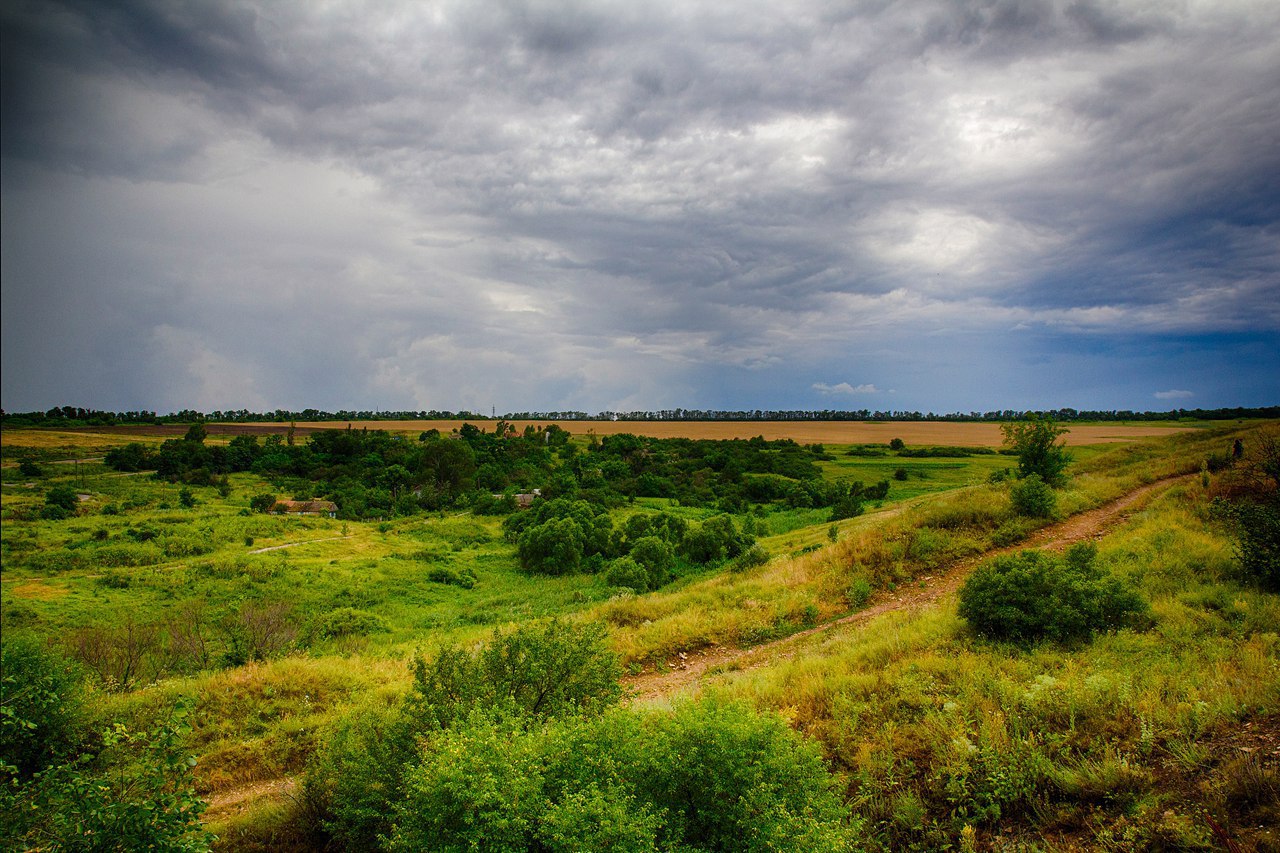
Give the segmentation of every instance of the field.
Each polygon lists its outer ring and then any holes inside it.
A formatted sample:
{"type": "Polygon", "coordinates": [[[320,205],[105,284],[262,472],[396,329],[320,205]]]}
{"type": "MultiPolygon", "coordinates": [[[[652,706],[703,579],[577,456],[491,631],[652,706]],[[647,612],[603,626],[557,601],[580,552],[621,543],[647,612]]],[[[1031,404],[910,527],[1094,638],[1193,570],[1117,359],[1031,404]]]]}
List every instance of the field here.
{"type": "MultiPolygon", "coordinates": [[[[857,516],[831,523],[828,508],[763,504],[733,514],[768,553],[759,566],[687,566],[671,584],[639,596],[609,585],[600,574],[534,575],[522,570],[498,518],[454,508],[375,520],[267,516],[249,510],[252,496],[278,488],[260,473],[231,473],[221,491],[110,471],[99,462],[54,465],[55,459],[88,459],[133,439],[154,444],[167,437],[154,429],[75,431],[5,430],[1,596],[5,640],[24,633],[57,647],[90,673],[87,698],[95,720],[151,721],[183,696],[196,703],[184,743],[197,757],[195,784],[214,805],[205,818],[225,849],[306,849],[297,785],[333,726],[353,707],[397,702],[410,685],[406,658],[551,617],[602,624],[633,685],[645,684],[643,705],[663,714],[681,693],[719,696],[779,715],[821,749],[864,849],[1205,849],[1216,841],[1205,814],[1230,822],[1242,849],[1275,849],[1275,836],[1240,823],[1274,813],[1280,705],[1280,603],[1234,576],[1230,532],[1207,511],[1223,476],[1205,463],[1225,457],[1238,437],[1251,451],[1276,425],[1077,426],[1068,437],[1076,455],[1052,518],[1028,518],[1010,509],[1007,455],[895,456],[883,450],[892,437],[916,448],[999,447],[999,428],[989,424],[644,423],[564,422],[583,453],[592,433],[787,438],[825,445],[824,481],[890,482],[889,493],[857,516]],[[1143,487],[1143,501],[1094,530],[1101,561],[1151,599],[1155,621],[1147,629],[1110,632],[1085,647],[990,648],[968,631],[940,582],[1062,520],[1112,503],[1143,487]],[[41,518],[46,492],[63,483],[80,495],[70,519],[41,518]],[[45,469],[35,480],[16,470],[18,459],[39,460],[45,469]],[[1231,775],[1248,771],[1258,778],[1246,791],[1231,775]]],[[[696,526],[722,509],[641,497],[610,510],[616,526],[635,514],[665,512],[696,526]]],[[[369,423],[415,436],[427,423],[369,423]]],[[[211,424],[211,443],[229,437],[211,424]]]]}

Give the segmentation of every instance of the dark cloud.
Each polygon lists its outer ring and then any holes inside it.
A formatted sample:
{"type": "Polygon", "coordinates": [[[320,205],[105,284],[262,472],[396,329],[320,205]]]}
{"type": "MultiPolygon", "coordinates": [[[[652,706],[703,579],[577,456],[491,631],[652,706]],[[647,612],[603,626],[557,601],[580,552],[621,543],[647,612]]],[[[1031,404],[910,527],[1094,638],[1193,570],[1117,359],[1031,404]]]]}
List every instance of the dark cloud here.
{"type": "Polygon", "coordinates": [[[1241,377],[1220,403],[1274,402],[1280,365],[1272,347],[1280,327],[1280,10],[1235,2],[1202,8],[1115,2],[756,3],[470,2],[442,3],[175,2],[65,0],[0,8],[3,126],[5,407],[75,402],[107,406],[357,405],[600,409],[674,405],[813,406],[853,389],[894,389],[894,408],[1079,405],[1127,395],[1130,407],[1172,388],[1211,406],[1215,392],[1182,380],[1189,370],[1209,379],[1229,361],[1241,377]],[[1120,390],[1077,384],[1087,374],[1120,390]],[[1165,359],[1137,358],[1145,342],[1165,359]],[[1189,349],[1174,359],[1169,335],[1189,349]]]}

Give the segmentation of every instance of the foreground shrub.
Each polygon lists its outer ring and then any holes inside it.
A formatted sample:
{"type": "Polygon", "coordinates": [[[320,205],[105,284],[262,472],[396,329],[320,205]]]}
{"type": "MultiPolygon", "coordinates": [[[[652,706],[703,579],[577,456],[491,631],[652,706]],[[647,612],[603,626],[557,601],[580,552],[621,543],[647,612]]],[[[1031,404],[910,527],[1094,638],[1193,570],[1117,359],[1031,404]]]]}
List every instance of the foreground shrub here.
{"type": "Polygon", "coordinates": [[[0,832],[19,849],[46,850],[126,850],[207,851],[215,838],[203,830],[198,819],[206,806],[195,793],[192,776],[194,762],[182,744],[190,729],[185,720],[193,704],[187,700],[174,707],[167,717],[151,730],[131,731],[120,723],[100,733],[94,753],[86,753],[73,760],[51,766],[23,785],[0,790],[0,832]]]}
{"type": "Polygon", "coordinates": [[[80,681],[71,664],[29,636],[15,636],[0,647],[0,766],[0,780],[6,772],[27,778],[70,753],[79,739],[82,722],[82,706],[80,681]]]}
{"type": "Polygon", "coordinates": [[[1094,632],[1125,627],[1147,613],[1150,607],[1139,594],[1096,565],[1096,546],[1076,544],[1063,559],[1042,551],[1024,551],[1015,555],[997,558],[979,567],[960,591],[959,614],[981,635],[991,639],[1028,643],[1043,639],[1065,641],[1091,638],[1094,632]]]}
{"type": "Polygon", "coordinates": [[[568,718],[545,728],[528,730],[499,715],[476,712],[425,743],[423,761],[410,773],[389,845],[393,850],[580,850],[593,849],[738,851],[791,850],[824,851],[847,848],[845,814],[817,748],[789,729],[776,714],[759,714],[744,706],[706,701],[648,715],[619,710],[591,720],[568,718]]]}

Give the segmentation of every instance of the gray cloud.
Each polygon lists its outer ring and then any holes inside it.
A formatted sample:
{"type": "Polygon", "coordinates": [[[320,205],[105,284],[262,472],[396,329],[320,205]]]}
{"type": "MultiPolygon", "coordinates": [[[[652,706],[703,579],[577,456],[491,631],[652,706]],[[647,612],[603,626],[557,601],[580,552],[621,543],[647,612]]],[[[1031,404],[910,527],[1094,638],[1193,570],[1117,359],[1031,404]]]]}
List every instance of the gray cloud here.
{"type": "MultiPolygon", "coordinates": [[[[1254,378],[1221,404],[1275,401],[1277,356],[1246,362],[1241,348],[1280,337],[1280,9],[1241,2],[1207,8],[1096,2],[826,4],[419,3],[63,2],[2,9],[3,34],[4,353],[6,408],[73,402],[107,406],[380,405],[391,407],[623,408],[674,405],[806,406],[853,383],[823,384],[828,375],[874,375],[909,408],[940,408],[956,388],[968,389],[957,407],[1013,404],[992,359],[1029,357],[1047,339],[1017,330],[1052,333],[1055,363],[1068,373],[1129,336],[1181,336],[1206,359],[1227,359],[1254,378]]],[[[1043,376],[1025,405],[1089,405],[1106,394],[1043,376]]],[[[1171,365],[1116,361],[1125,388],[1176,387],[1171,365]]]]}

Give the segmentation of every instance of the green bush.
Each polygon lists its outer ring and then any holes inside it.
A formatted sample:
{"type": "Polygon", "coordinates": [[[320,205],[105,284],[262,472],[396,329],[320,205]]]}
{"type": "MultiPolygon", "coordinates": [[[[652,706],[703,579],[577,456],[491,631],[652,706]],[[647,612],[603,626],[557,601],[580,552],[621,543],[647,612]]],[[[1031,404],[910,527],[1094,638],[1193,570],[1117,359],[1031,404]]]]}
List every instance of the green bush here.
{"type": "Polygon", "coordinates": [[[1052,489],[1039,474],[1030,474],[1013,485],[1010,492],[1011,505],[1019,515],[1036,518],[1050,518],[1056,509],[1057,497],[1052,489]]]}
{"type": "Polygon", "coordinates": [[[445,567],[437,566],[427,570],[427,580],[431,582],[458,586],[465,589],[473,589],[476,583],[476,574],[468,568],[458,571],[445,567]]]}
{"type": "Polygon", "coordinates": [[[413,662],[414,685],[409,701],[412,714],[424,728],[444,728],[473,708],[503,706],[522,716],[543,719],[571,712],[593,712],[616,703],[622,694],[618,682],[621,672],[617,657],[606,645],[604,627],[591,623],[575,624],[554,619],[540,625],[524,626],[506,634],[496,631],[491,641],[475,654],[452,646],[442,649],[430,663],[418,656],[413,662]]]}
{"type": "Polygon", "coordinates": [[[350,607],[342,607],[330,611],[312,620],[306,632],[311,640],[326,640],[352,636],[365,636],[375,633],[386,633],[391,630],[385,618],[373,613],[350,607]]]}
{"type": "Polygon", "coordinates": [[[1149,605],[1139,594],[1096,565],[1096,546],[1076,544],[1063,559],[1042,551],[1024,551],[1019,554],[997,558],[979,567],[967,581],[960,592],[959,613],[980,635],[992,639],[1026,643],[1044,639],[1065,641],[1090,638],[1097,631],[1116,629],[1132,624],[1149,611],[1149,605]]]}
{"type": "Polygon", "coordinates": [[[650,577],[648,571],[630,556],[624,556],[611,562],[605,574],[605,580],[610,586],[630,588],[639,594],[648,591],[650,587],[650,577]]]}
{"type": "Polygon", "coordinates": [[[6,639],[0,649],[0,763],[6,768],[0,771],[0,782],[7,772],[26,778],[68,755],[79,741],[83,722],[81,681],[72,664],[31,637],[19,635],[6,639]]]}
{"type": "Polygon", "coordinates": [[[424,742],[423,761],[409,773],[389,844],[392,850],[569,850],[829,851],[849,849],[847,817],[817,747],[790,730],[778,715],[758,713],[745,706],[707,701],[649,715],[623,709],[592,719],[569,718],[531,730],[502,715],[474,712],[451,729],[424,742]]]}
{"type": "Polygon", "coordinates": [[[66,485],[58,485],[49,489],[45,496],[46,505],[50,507],[56,507],[72,514],[78,506],[79,500],[76,490],[66,485]]]}
{"type": "Polygon", "coordinates": [[[517,544],[517,551],[522,567],[529,572],[552,575],[571,574],[577,572],[582,564],[584,553],[584,538],[582,529],[578,522],[571,518],[556,518],[528,529],[520,534],[517,544]]]}
{"type": "Polygon", "coordinates": [[[754,544],[733,559],[731,569],[736,572],[740,572],[766,564],[770,558],[769,552],[763,547],[758,544],[754,544]]]}
{"type": "Polygon", "coordinates": [[[656,589],[666,584],[671,579],[671,572],[675,562],[675,550],[669,542],[657,535],[646,535],[634,540],[628,555],[648,573],[648,589],[656,589]]]}
{"type": "Polygon", "coordinates": [[[1270,502],[1254,502],[1242,501],[1226,506],[1225,514],[1235,523],[1238,537],[1236,551],[1239,562],[1241,579],[1271,592],[1280,592],[1280,505],[1274,500],[1270,502]]]}

